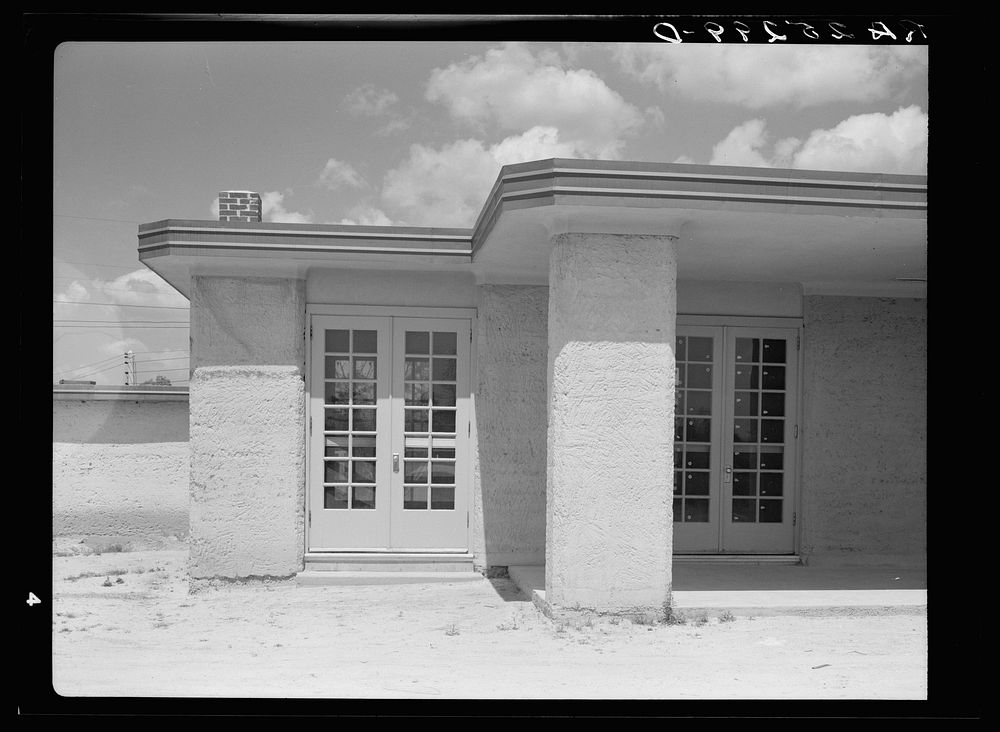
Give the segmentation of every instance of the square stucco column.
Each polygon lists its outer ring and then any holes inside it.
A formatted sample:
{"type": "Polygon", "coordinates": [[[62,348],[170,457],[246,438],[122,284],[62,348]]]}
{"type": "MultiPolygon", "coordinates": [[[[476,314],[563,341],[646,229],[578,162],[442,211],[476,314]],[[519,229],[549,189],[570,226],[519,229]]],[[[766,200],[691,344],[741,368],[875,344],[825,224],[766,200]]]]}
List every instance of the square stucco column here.
{"type": "Polygon", "coordinates": [[[304,543],[305,429],[304,359],[305,295],[303,280],[278,278],[192,277],[191,316],[191,358],[194,369],[190,384],[190,449],[191,467],[189,572],[192,580],[289,577],[302,570],[304,543]]]}
{"type": "Polygon", "coordinates": [[[610,613],[653,613],[661,617],[669,611],[672,557],[673,424],[675,367],[676,275],[676,237],[572,233],[554,236],[550,262],[548,326],[548,397],[546,567],[546,600],[554,606],[610,613]]]}

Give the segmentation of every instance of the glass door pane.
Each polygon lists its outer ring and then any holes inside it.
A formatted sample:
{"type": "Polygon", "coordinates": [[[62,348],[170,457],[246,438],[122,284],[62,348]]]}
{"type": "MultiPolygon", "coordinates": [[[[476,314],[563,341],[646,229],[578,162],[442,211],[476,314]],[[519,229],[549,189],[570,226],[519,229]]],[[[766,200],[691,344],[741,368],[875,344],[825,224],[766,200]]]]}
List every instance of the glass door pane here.
{"type": "Polygon", "coordinates": [[[468,463],[471,324],[468,320],[434,319],[393,317],[393,406],[392,451],[399,461],[399,468],[393,471],[391,547],[398,550],[466,551],[468,544],[468,463]]]}
{"type": "Polygon", "coordinates": [[[389,318],[312,316],[311,386],[309,404],[310,492],[307,522],[310,550],[334,550],[386,548],[389,535],[389,416],[390,381],[387,369],[391,346],[391,322],[389,318]]]}
{"type": "Polygon", "coordinates": [[[721,400],[723,328],[686,326],[678,325],[675,343],[674,485],[673,489],[674,553],[713,553],[719,550],[719,443],[721,434],[722,412],[721,400]]]}
{"type": "Polygon", "coordinates": [[[727,328],[726,422],[724,451],[726,464],[724,468],[722,538],[723,550],[728,552],[789,553],[794,550],[793,517],[793,495],[790,487],[795,451],[794,400],[797,368],[796,331],[783,329],[727,328]]]}

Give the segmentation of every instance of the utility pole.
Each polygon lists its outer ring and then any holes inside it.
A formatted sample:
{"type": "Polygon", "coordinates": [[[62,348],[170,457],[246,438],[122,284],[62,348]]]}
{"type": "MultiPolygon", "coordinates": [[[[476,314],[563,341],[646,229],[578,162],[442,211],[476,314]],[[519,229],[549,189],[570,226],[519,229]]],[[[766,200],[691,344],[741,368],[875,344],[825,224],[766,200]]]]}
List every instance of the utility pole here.
{"type": "Polygon", "coordinates": [[[128,351],[124,353],[124,364],[125,370],[124,374],[125,380],[125,385],[136,384],[134,362],[134,355],[132,351],[128,351]]]}

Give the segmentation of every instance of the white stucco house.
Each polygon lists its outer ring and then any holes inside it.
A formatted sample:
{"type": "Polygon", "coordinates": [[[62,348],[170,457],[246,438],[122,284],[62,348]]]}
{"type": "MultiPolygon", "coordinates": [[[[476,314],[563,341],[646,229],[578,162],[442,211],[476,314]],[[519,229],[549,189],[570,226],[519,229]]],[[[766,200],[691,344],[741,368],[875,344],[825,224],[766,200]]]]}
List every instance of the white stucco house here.
{"type": "Polygon", "coordinates": [[[924,562],[926,532],[926,177],[611,161],[551,159],[503,167],[472,229],[262,223],[257,194],[229,191],[220,194],[220,221],[163,220],[138,227],[139,258],[191,301],[190,457],[191,578],[291,577],[305,569],[396,565],[482,568],[544,564],[548,602],[604,612],[663,611],[670,603],[672,558],[683,555],[787,557],[808,561],[924,562]]]}

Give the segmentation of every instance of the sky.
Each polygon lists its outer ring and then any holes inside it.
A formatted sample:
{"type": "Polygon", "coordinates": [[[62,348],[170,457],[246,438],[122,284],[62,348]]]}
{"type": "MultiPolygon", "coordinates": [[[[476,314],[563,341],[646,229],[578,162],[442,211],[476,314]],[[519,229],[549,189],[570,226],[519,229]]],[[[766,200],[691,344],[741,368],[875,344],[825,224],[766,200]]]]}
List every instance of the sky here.
{"type": "Polygon", "coordinates": [[[55,52],[53,147],[53,379],[83,379],[105,384],[125,384],[124,351],[133,351],[139,383],[160,376],[180,386],[188,383],[188,301],[137,260],[137,224],[166,219],[216,219],[219,190],[254,190],[262,195],[264,221],[299,223],[471,227],[503,164],[556,157],[889,173],[926,174],[928,121],[928,47],[732,44],[339,41],[335,42],[123,43],[62,43],[55,52]]]}

